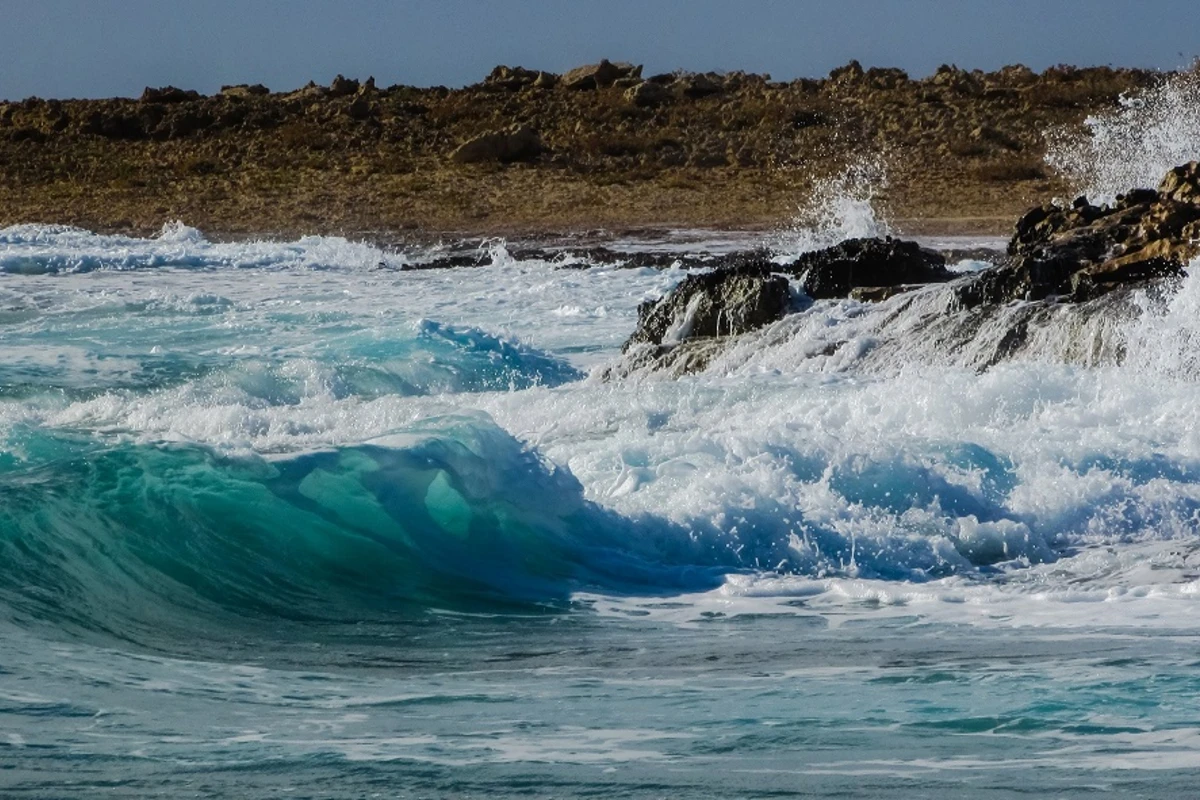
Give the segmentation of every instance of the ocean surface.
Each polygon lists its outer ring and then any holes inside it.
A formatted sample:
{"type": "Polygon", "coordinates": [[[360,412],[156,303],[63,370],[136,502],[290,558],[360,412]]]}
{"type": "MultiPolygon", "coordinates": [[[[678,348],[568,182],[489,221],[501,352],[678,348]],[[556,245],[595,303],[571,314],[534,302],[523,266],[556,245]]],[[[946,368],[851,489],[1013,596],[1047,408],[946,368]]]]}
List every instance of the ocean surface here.
{"type": "MultiPolygon", "coordinates": [[[[1146,302],[1138,315],[1050,326],[1019,359],[986,367],[906,330],[907,315],[938,307],[940,286],[911,302],[797,301],[797,313],[740,343],[698,375],[604,378],[636,323],[638,303],[666,293],[687,271],[594,263],[550,250],[520,259],[501,240],[482,244],[477,268],[419,270],[445,248],[380,248],[336,238],[221,243],[179,223],[146,240],[43,225],[0,229],[0,798],[318,798],[531,797],[1178,798],[1195,794],[1200,761],[1200,263],[1172,297],[1146,302]]],[[[1090,149],[1056,144],[1050,161],[1076,169],[1099,197],[1125,181],[1146,182],[1194,151],[1200,139],[1170,86],[1109,120],[1091,120],[1090,149]]],[[[697,254],[763,245],[783,258],[848,236],[881,233],[867,193],[831,186],[815,215],[771,236],[689,231],[604,242],[616,251],[697,254]]],[[[953,268],[978,270],[1002,239],[925,241],[975,255],[953,268]]]]}
{"type": "MultiPolygon", "coordinates": [[[[870,357],[889,304],[819,301],[698,376],[599,379],[635,325],[637,303],[667,291],[686,271],[595,265],[564,257],[517,261],[496,241],[478,268],[412,270],[433,251],[383,250],[334,238],[218,244],[179,224],[150,240],[39,225],[0,230],[0,796],[7,798],[714,797],[1183,797],[1200,776],[1200,439],[1195,347],[1200,338],[1200,275],[1189,279],[1168,306],[1118,328],[1131,355],[1121,367],[1033,357],[981,371],[901,348],[870,357]],[[812,356],[829,329],[852,337],[833,357],[812,356]]],[[[746,244],[696,232],[614,243],[617,248],[715,252],[746,244]]],[[[779,252],[812,244],[782,233],[767,243],[779,252]]],[[[1000,247],[984,240],[932,242],[940,246],[1000,247]]]]}

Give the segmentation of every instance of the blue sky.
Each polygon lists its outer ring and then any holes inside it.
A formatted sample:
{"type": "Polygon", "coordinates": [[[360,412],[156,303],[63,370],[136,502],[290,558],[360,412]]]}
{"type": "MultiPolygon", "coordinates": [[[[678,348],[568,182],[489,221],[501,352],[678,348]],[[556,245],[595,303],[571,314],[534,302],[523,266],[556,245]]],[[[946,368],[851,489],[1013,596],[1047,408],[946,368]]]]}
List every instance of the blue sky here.
{"type": "Polygon", "coordinates": [[[373,74],[381,84],[460,85],[480,80],[498,62],[559,71],[604,57],[643,63],[650,72],[677,69],[767,71],[778,79],[821,75],[855,57],[866,66],[899,66],[920,77],[944,63],[987,70],[1018,61],[1038,69],[1057,63],[1104,64],[1173,68],[1186,65],[1200,53],[1200,17],[1194,1],[1174,0],[892,0],[747,0],[724,2],[713,0],[517,0],[392,0],[0,0],[0,98],[138,95],[144,86],[172,84],[211,93],[224,83],[261,82],[276,90],[294,89],[312,79],[325,84],[337,73],[363,78],[373,74]]]}

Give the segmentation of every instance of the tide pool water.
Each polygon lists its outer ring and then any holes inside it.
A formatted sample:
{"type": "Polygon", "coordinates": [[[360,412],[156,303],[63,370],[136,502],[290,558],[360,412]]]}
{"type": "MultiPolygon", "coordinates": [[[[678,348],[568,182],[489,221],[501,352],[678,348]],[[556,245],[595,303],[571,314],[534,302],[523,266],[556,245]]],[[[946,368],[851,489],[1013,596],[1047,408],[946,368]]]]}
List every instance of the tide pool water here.
{"type": "MultiPolygon", "coordinates": [[[[635,325],[637,304],[668,291],[686,272],[514,259],[493,242],[490,267],[407,271],[430,255],[315,237],[294,242],[215,243],[181,225],[145,240],[29,225],[0,231],[0,795],[6,798],[185,797],[1184,797],[1200,777],[1200,437],[1195,351],[1200,276],[1133,316],[1082,327],[1065,318],[1019,359],[981,369],[971,354],[902,333],[938,311],[938,289],[880,304],[819,301],[743,342],[696,376],[601,379],[635,325]]],[[[687,252],[728,246],[683,234],[663,245],[687,252]]]]}

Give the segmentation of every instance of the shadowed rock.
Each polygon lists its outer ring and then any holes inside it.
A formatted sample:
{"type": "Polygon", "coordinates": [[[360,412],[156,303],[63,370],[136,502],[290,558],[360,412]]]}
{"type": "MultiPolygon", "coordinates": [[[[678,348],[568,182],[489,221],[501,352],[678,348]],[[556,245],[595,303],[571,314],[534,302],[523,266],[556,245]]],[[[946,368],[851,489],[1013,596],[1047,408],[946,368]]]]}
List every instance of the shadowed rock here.
{"type": "Polygon", "coordinates": [[[202,99],[200,93],[194,90],[185,90],[172,86],[158,88],[146,87],[139,100],[143,103],[153,103],[166,104],[186,102],[202,99]]]}
{"type": "Polygon", "coordinates": [[[543,146],[538,133],[525,125],[506,132],[493,132],[484,134],[466,142],[451,154],[451,159],[458,163],[479,163],[492,162],[507,163],[535,160],[543,151],[543,146]]]}
{"type": "Polygon", "coordinates": [[[778,264],[759,254],[738,254],[710,273],[689,276],[663,298],[640,305],[638,326],[623,348],[630,361],[609,373],[611,377],[628,371],[666,369],[678,375],[704,368],[710,359],[722,351],[722,345],[711,340],[745,334],[783,318],[793,306],[788,277],[799,278],[806,292],[813,298],[848,297],[853,290],[864,301],[881,300],[920,284],[944,281],[952,277],[939,254],[890,237],[885,239],[851,239],[827,249],[805,254],[792,263],[778,264]]]}
{"type": "Polygon", "coordinates": [[[1018,222],[1008,250],[1013,259],[1011,265],[981,273],[959,289],[960,300],[966,305],[1052,298],[1082,302],[1124,286],[1180,276],[1188,261],[1200,254],[1200,162],[1191,162],[1168,171],[1157,190],[1135,189],[1118,197],[1113,205],[1095,206],[1080,196],[1069,207],[1050,203],[1031,209],[1018,222]]]}
{"type": "Polygon", "coordinates": [[[637,328],[624,347],[626,351],[640,344],[671,346],[695,338],[738,335],[766,325],[782,317],[790,306],[790,291],[786,277],[770,274],[770,264],[759,262],[727,268],[704,274],[687,276],[675,289],[659,300],[644,302],[639,308],[639,320],[637,328]]]}
{"type": "MultiPolygon", "coordinates": [[[[806,294],[815,299],[847,297],[852,289],[890,287],[948,281],[955,275],[946,269],[944,257],[933,251],[922,248],[914,242],[889,238],[871,238],[848,239],[832,247],[804,254],[786,268],[789,273],[802,278],[802,286],[806,294]]],[[[871,297],[868,293],[859,292],[866,297],[871,297]]]]}

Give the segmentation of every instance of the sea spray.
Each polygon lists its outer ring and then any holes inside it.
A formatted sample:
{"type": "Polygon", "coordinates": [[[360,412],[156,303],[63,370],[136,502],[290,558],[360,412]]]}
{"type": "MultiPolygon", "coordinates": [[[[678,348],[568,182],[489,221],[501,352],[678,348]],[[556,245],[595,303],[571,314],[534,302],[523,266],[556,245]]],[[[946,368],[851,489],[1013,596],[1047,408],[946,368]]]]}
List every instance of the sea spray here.
{"type": "Polygon", "coordinates": [[[1083,129],[1060,129],[1049,132],[1046,162],[1067,179],[1075,193],[1085,195],[1094,203],[1111,203],[1116,196],[1135,188],[1154,188],[1170,168],[1200,158],[1200,67],[1166,77],[1156,87],[1120,97],[1119,107],[1108,113],[1087,117],[1083,129]]]}
{"type": "Polygon", "coordinates": [[[838,172],[816,181],[808,199],[802,203],[797,213],[785,230],[776,236],[773,248],[782,256],[793,256],[835,245],[848,238],[875,237],[888,235],[892,229],[877,207],[877,198],[888,186],[887,160],[881,155],[862,157],[848,164],[838,172]]]}

